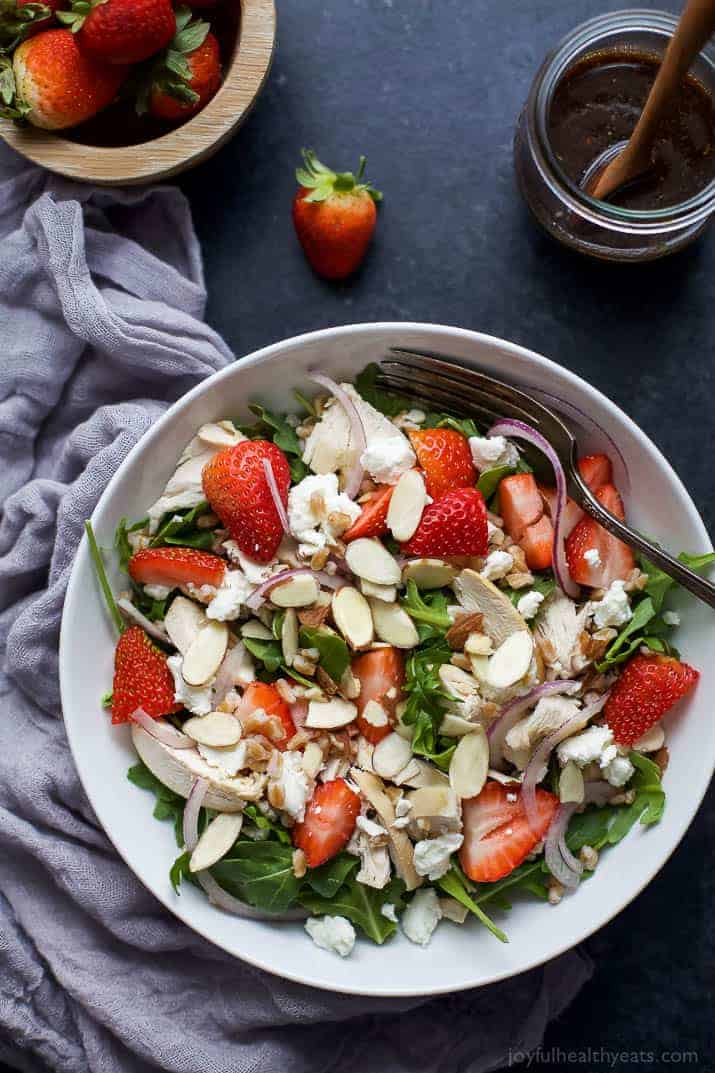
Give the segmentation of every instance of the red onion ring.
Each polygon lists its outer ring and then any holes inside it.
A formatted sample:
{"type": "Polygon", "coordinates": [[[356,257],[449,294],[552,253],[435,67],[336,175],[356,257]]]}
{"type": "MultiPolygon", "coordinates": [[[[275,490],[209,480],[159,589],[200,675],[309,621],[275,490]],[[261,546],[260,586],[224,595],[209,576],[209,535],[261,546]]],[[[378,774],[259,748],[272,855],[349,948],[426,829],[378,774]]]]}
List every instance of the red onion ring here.
{"type": "Polygon", "coordinates": [[[270,913],[255,908],[242,902],[231,895],[221,886],[208,870],[196,873],[196,878],[208,897],[211,904],[231,914],[250,919],[278,922],[304,920],[310,915],[307,911],[300,909],[291,910],[281,913],[270,913]]]}
{"type": "Polygon", "coordinates": [[[553,523],[554,530],[552,560],[554,575],[559,586],[571,599],[579,596],[580,590],[569,574],[563,534],[563,520],[567,499],[566,476],[562,465],[554,449],[545,437],[531,426],[515,419],[505,419],[494,425],[487,434],[488,436],[499,435],[525,440],[544,453],[553,467],[556,483],[556,508],[553,523]]]}
{"type": "Polygon", "coordinates": [[[583,865],[572,855],[565,843],[565,834],[571,818],[577,806],[575,803],[561,804],[549,828],[545,843],[545,858],[547,866],[555,879],[568,889],[573,889],[578,886],[583,869],[583,865]]]}
{"type": "Polygon", "coordinates": [[[162,643],[167,644],[171,642],[165,629],[152,622],[135,607],[128,598],[123,597],[116,600],[117,606],[131,619],[143,628],[145,632],[162,643]]]}
{"type": "Polygon", "coordinates": [[[625,458],[620,448],[616,442],[603,427],[591,417],[573,404],[550,393],[530,386],[527,391],[537,398],[541,398],[552,404],[552,409],[563,414],[582,427],[603,437],[607,442],[611,450],[619,462],[619,472],[616,483],[626,495],[630,493],[631,485],[629,472],[625,458]]]}
{"type": "Polygon", "coordinates": [[[572,734],[584,728],[592,717],[600,712],[607,702],[610,693],[606,693],[589,706],[580,710],[540,743],[527,764],[522,785],[522,798],[529,824],[535,831],[538,826],[538,820],[536,802],[536,788],[541,771],[554,748],[572,734]]]}
{"type": "Polygon", "coordinates": [[[352,438],[354,442],[355,460],[347,474],[344,491],[352,500],[357,496],[364,474],[364,470],[360,460],[367,444],[364,427],[358,411],[353,401],[341,386],[330,378],[318,373],[310,373],[310,378],[331,393],[342,406],[345,411],[349,421],[352,438]]]}
{"type": "Polygon", "coordinates": [[[560,680],[540,684],[525,695],[516,699],[504,708],[500,714],[487,728],[490,752],[490,767],[498,769],[503,760],[503,751],[506,735],[518,721],[523,712],[542,697],[550,695],[557,695],[568,691],[579,685],[575,680],[560,680]]]}
{"type": "Polygon", "coordinates": [[[141,708],[137,708],[130,716],[131,721],[140,726],[145,732],[165,746],[176,749],[196,749],[196,743],[189,737],[166,722],[155,719],[141,708]]]}
{"type": "Polygon", "coordinates": [[[186,849],[192,853],[198,841],[198,817],[208,789],[209,783],[207,779],[200,777],[193,782],[183,813],[183,836],[186,849]]]}
{"type": "Polygon", "coordinates": [[[290,534],[288,517],[286,512],[286,508],[282,500],[277,484],[271,462],[268,458],[263,458],[262,463],[271,496],[285,534],[290,534]]]}
{"type": "Polygon", "coordinates": [[[323,571],[314,571],[307,567],[290,569],[276,573],[256,588],[245,601],[245,606],[255,612],[265,601],[271,590],[276,586],[297,575],[308,574],[316,578],[319,584],[332,589],[337,589],[347,584],[345,578],[330,575],[323,571]]]}

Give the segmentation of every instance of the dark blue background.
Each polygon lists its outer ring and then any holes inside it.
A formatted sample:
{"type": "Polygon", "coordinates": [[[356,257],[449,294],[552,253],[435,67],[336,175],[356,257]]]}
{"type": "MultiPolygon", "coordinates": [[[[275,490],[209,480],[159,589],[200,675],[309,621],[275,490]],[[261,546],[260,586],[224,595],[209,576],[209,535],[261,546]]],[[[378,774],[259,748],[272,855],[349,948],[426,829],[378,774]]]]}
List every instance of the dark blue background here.
{"type": "MultiPolygon", "coordinates": [[[[288,335],[326,326],[361,321],[410,319],[454,324],[503,336],[538,350],[587,378],[632,415],[675,465],[713,532],[713,312],[715,300],[715,235],[664,263],[624,268],[589,262],[560,249],[534,228],[515,190],[511,154],[513,126],[543,53],[577,22],[622,4],[572,0],[279,0],[278,52],[268,85],[252,116],[229,147],[180,182],[190,198],[204,253],[209,297],[208,317],[239,355],[288,335]],[[386,193],[374,244],[362,272],[348,284],[329,285],[312,276],[297,245],[289,215],[300,146],[311,145],[330,166],[355,168],[360,151],[368,155],[370,177],[386,193]]],[[[639,899],[585,945],[596,963],[596,975],[569,1010],[547,1033],[546,1048],[700,1052],[687,1069],[712,1070],[713,872],[713,795],[674,856],[639,899]]],[[[617,1071],[664,1069],[664,1063],[618,1061],[611,1068],[617,1071]]],[[[564,1059],[531,1066],[544,1072],[572,1068],[564,1059]]],[[[593,1060],[582,1067],[596,1072],[609,1067],[593,1060]]]]}

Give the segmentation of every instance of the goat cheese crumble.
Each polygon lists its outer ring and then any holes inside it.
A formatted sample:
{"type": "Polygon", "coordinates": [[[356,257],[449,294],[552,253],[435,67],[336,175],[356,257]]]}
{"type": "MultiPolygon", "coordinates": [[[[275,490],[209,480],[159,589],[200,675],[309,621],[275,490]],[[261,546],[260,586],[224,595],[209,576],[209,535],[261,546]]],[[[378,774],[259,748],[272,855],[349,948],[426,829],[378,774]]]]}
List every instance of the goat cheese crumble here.
{"type": "Polygon", "coordinates": [[[521,614],[524,619],[529,620],[535,617],[538,612],[540,606],[544,600],[544,595],[535,590],[531,590],[521,597],[517,603],[517,611],[521,614]]]}
{"type": "Polygon", "coordinates": [[[290,490],[288,498],[288,519],[291,533],[310,554],[335,541],[360,515],[362,509],[346,495],[339,492],[338,477],[333,473],[307,476],[290,490]]]}
{"type": "Polygon", "coordinates": [[[501,466],[515,466],[519,460],[519,454],[517,448],[502,436],[483,437],[473,436],[468,439],[474,467],[481,472],[501,466]]]}
{"type": "Polygon", "coordinates": [[[323,917],[310,917],[305,922],[305,929],[317,947],[336,953],[342,957],[346,957],[351,953],[355,943],[356,937],[355,929],[347,918],[340,916],[331,916],[327,915],[323,917]]]}
{"type": "Polygon", "coordinates": [[[418,890],[407,908],[402,915],[401,920],[402,929],[407,938],[414,943],[425,946],[429,943],[433,933],[442,916],[442,911],[436,891],[432,888],[418,890]]]}
{"type": "Polygon", "coordinates": [[[603,599],[590,605],[594,623],[598,628],[611,627],[620,627],[629,621],[632,616],[632,612],[628,595],[625,591],[625,583],[621,580],[614,580],[604,595],[603,599]]]}

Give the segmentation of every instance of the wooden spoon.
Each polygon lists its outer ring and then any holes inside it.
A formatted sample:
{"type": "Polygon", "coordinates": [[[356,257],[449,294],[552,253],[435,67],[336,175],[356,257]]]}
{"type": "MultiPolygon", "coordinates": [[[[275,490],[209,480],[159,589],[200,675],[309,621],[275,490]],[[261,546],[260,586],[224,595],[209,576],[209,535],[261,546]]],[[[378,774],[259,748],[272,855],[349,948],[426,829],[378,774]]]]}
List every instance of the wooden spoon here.
{"type": "Polygon", "coordinates": [[[651,150],[661,120],[680,84],[695,58],[715,30],[715,0],[688,0],[674,34],[670,40],[664,58],[638,121],[624,150],[613,159],[590,185],[589,194],[598,199],[605,200],[618,188],[645,172],[651,165],[651,150]]]}

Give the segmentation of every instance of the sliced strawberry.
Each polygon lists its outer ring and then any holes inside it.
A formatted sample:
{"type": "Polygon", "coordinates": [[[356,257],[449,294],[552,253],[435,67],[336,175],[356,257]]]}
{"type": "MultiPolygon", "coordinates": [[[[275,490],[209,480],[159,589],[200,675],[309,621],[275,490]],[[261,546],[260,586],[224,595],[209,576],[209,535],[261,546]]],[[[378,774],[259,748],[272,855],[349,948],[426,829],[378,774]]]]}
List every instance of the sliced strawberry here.
{"type": "MultiPolygon", "coordinates": [[[[573,580],[580,584],[600,588],[608,588],[614,579],[626,580],[636,563],[631,549],[609,533],[588,516],[584,516],[571,533],[566,542],[566,553],[569,571],[573,580]],[[595,563],[589,562],[585,553],[594,550],[599,553],[595,563]]],[[[617,489],[612,485],[606,484],[595,493],[596,498],[612,513],[622,521],[625,517],[623,504],[617,489]]]]}
{"type": "MultiPolygon", "coordinates": [[[[568,496],[563,515],[561,531],[564,539],[568,537],[577,524],[584,516],[584,510],[572,499],[568,496]]],[[[555,488],[543,485],[537,485],[544,504],[546,513],[553,523],[556,510],[556,492],[555,488]]]]}
{"type": "Polygon", "coordinates": [[[493,882],[510,874],[545,836],[559,806],[559,799],[554,795],[541,789],[536,789],[536,812],[535,831],[530,825],[520,797],[510,788],[495,782],[488,782],[479,795],[463,802],[464,842],[459,854],[461,867],[467,876],[475,882],[493,882]],[[516,801],[509,800],[516,795],[516,801]]]}
{"type": "Polygon", "coordinates": [[[613,732],[615,741],[622,745],[632,745],[656,723],[671,707],[694,687],[699,678],[699,672],[690,666],[672,657],[656,654],[650,655],[638,654],[628,662],[612,689],[604,710],[607,723],[613,732]]]}
{"type": "Polygon", "coordinates": [[[353,524],[342,536],[343,541],[347,543],[358,538],[374,538],[384,536],[387,532],[386,520],[389,503],[395,487],[387,485],[378,487],[371,499],[363,503],[361,514],[353,524]]]}
{"type": "Polygon", "coordinates": [[[512,539],[518,543],[528,527],[539,521],[544,511],[544,504],[533,474],[515,474],[502,479],[499,485],[499,511],[504,523],[504,528],[512,539]]]}
{"type": "Polygon", "coordinates": [[[552,566],[553,544],[553,527],[549,518],[544,515],[537,522],[529,526],[523,534],[519,543],[525,554],[527,565],[532,570],[545,570],[552,566]]]}
{"type": "Polygon", "coordinates": [[[438,500],[425,508],[416,532],[408,542],[402,545],[402,550],[405,554],[425,557],[486,556],[488,548],[487,509],[481,492],[475,488],[460,488],[446,493],[438,500]]]}
{"type": "Polygon", "coordinates": [[[168,667],[166,655],[155,646],[141,627],[133,625],[122,634],[116,646],[111,710],[113,725],[129,722],[132,714],[140,707],[149,715],[156,718],[173,713],[181,709],[182,705],[175,702],[175,689],[173,677],[168,667]]]}
{"type": "Polygon", "coordinates": [[[215,555],[190,548],[174,547],[162,547],[160,548],[145,548],[135,553],[129,561],[128,572],[132,579],[139,584],[161,585],[170,588],[191,583],[200,586],[207,585],[217,587],[222,583],[226,567],[222,559],[215,555]]]}
{"type": "Polygon", "coordinates": [[[259,562],[267,562],[274,556],[283,535],[283,526],[270,489],[263,462],[270,463],[278,493],[284,508],[287,504],[290,470],[284,453],[271,442],[246,440],[238,444],[220,451],[204,466],[202,477],[204,493],[212,509],[218,516],[244,554],[259,562]]]}
{"type": "Polygon", "coordinates": [[[433,428],[429,429],[410,430],[409,436],[420,466],[424,473],[427,492],[435,501],[449,491],[459,488],[474,486],[476,479],[476,475],[467,438],[457,431],[449,428],[433,428]]]}
{"type": "Polygon", "coordinates": [[[297,731],[291,715],[289,706],[280,695],[276,687],[271,684],[255,681],[245,689],[239,706],[236,710],[236,715],[247,714],[261,708],[266,715],[278,717],[283,725],[285,735],[283,739],[273,743],[281,752],[297,731]]]}
{"type": "Polygon", "coordinates": [[[352,790],[344,779],[337,779],[326,783],[319,784],[306,808],[304,820],[292,828],[292,839],[295,847],[303,850],[309,867],[314,868],[326,862],[342,850],[352,835],[361,804],[359,795],[352,790]]]}
{"type": "Polygon", "coordinates": [[[356,700],[358,711],[357,725],[364,737],[373,744],[376,744],[390,733],[394,724],[396,707],[401,698],[401,692],[404,679],[404,662],[402,654],[398,649],[390,647],[371,650],[355,658],[352,663],[352,673],[359,679],[361,686],[360,692],[356,700]],[[370,721],[363,714],[369,700],[377,703],[388,718],[384,724],[380,723],[380,713],[377,713],[378,724],[370,721]]]}
{"type": "Polygon", "coordinates": [[[596,454],[582,457],[578,461],[578,468],[581,476],[592,492],[596,492],[604,485],[613,483],[612,465],[610,459],[604,454],[596,454]]]}

